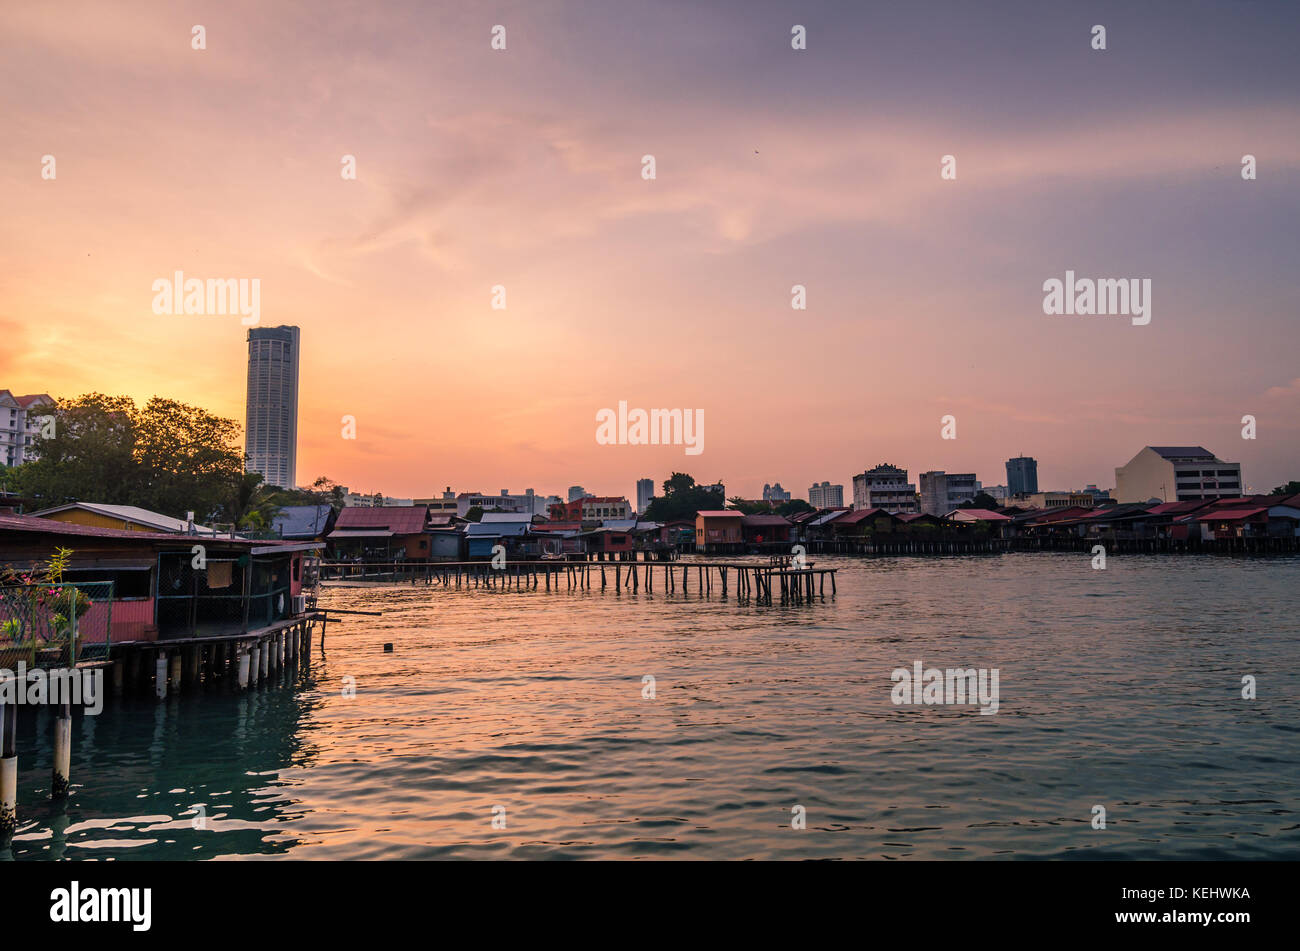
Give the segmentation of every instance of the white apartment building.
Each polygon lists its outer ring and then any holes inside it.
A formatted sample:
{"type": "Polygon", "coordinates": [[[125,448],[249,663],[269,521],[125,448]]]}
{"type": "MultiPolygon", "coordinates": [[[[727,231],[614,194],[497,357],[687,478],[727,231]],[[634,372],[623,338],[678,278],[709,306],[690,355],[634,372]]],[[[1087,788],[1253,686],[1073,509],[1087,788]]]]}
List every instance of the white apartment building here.
{"type": "Polygon", "coordinates": [[[949,474],[942,471],[929,471],[919,475],[920,493],[920,511],[927,514],[943,515],[972,500],[981,490],[981,486],[974,473],[949,474]]]}
{"type": "Polygon", "coordinates": [[[43,420],[51,417],[47,410],[56,405],[54,400],[46,394],[15,396],[8,389],[0,391],[0,466],[16,466],[36,458],[34,443],[41,432],[43,420]]]}
{"type": "Polygon", "coordinates": [[[843,499],[844,488],[842,484],[833,485],[827,480],[809,487],[809,503],[816,509],[842,508],[844,504],[843,499]]]}
{"type": "Polygon", "coordinates": [[[883,464],[853,477],[853,508],[859,510],[876,507],[892,513],[918,513],[920,509],[916,494],[916,486],[907,481],[908,471],[888,464],[883,464]]]}
{"type": "Polygon", "coordinates": [[[1222,461],[1202,446],[1151,447],[1147,445],[1124,466],[1116,468],[1116,500],[1121,503],[1146,501],[1153,498],[1169,502],[1241,497],[1244,491],[1240,464],[1222,461]]]}

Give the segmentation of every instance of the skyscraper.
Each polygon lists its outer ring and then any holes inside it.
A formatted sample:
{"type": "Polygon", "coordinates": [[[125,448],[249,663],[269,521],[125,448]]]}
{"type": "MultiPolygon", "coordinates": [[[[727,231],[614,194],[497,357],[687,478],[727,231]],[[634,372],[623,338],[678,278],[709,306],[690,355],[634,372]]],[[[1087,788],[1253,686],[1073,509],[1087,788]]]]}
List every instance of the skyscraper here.
{"type": "Polygon", "coordinates": [[[642,478],[637,481],[636,485],[637,513],[643,515],[654,496],[654,483],[653,479],[647,478],[642,478]]]}
{"type": "Polygon", "coordinates": [[[296,439],[299,362],[299,328],[295,326],[280,326],[272,328],[253,328],[248,332],[249,354],[246,405],[246,471],[261,473],[266,484],[289,488],[296,487],[296,439]]]}
{"type": "Polygon", "coordinates": [[[1031,457],[1019,456],[1006,461],[1007,485],[1008,493],[1013,496],[1020,494],[1033,494],[1038,492],[1037,465],[1036,460],[1031,457]]]}

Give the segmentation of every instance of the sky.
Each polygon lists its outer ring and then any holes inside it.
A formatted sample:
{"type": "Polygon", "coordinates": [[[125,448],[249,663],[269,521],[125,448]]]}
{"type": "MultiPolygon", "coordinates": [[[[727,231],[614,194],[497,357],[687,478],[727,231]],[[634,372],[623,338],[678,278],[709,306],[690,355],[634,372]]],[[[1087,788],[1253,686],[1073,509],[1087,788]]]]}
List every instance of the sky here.
{"type": "Polygon", "coordinates": [[[0,389],[65,397],[91,392],[174,398],[243,421],[248,329],[237,314],[154,314],[154,281],[173,276],[260,281],[260,325],[302,328],[298,482],[325,475],[355,490],[407,497],[499,489],[634,495],[635,479],[683,471],[749,498],[774,481],[804,498],[811,482],[843,483],[875,464],[975,473],[988,485],[1005,483],[1004,460],[1021,453],[1037,457],[1042,489],[1114,485],[1114,471],[1146,445],[1201,445],[1242,466],[1247,487],[1259,492],[1300,475],[1300,267],[1300,4],[1276,2],[1025,3],[527,2],[222,2],[9,4],[0,36],[0,389]],[[1151,318],[1045,315],[1043,283],[1070,269],[1083,277],[1150,279],[1151,318]],[[703,411],[704,450],[597,442],[597,412],[626,405],[703,411]],[[791,308],[793,286],[806,287],[806,310],[791,308]],[[806,27],[806,49],[792,49],[793,25],[806,27]],[[1094,25],[1106,27],[1106,50],[1092,49],[1094,25]],[[1245,154],[1256,156],[1257,178],[1242,179],[1245,154]],[[941,178],[942,156],[955,157],[956,178],[941,178]],[[1242,439],[1244,415],[1256,417],[1256,439],[1242,439]],[[952,415],[957,438],[942,439],[941,418],[952,415]],[[491,48],[495,25],[505,26],[506,49],[491,48]],[[345,155],[355,156],[356,179],[341,175],[345,155]],[[643,178],[643,155],[655,156],[655,178],[643,178]],[[494,286],[505,287],[505,309],[492,308],[494,286]]]}

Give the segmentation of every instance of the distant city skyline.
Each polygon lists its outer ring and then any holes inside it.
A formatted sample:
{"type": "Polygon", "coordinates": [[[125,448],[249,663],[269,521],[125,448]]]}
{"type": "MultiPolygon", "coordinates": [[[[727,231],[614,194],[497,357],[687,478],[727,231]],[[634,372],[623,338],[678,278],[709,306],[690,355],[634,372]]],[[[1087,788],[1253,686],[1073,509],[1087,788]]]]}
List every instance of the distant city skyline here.
{"type": "Polygon", "coordinates": [[[882,460],[1000,483],[1004,460],[1023,450],[1039,459],[1041,487],[1108,486],[1141,445],[1203,445],[1236,462],[1259,491],[1300,476],[1300,378],[1295,359],[1295,223],[1300,214],[1300,67],[1293,49],[1300,13],[1297,4],[1094,4],[1076,18],[1048,4],[1008,1],[994,16],[967,3],[791,6],[762,0],[693,6],[499,3],[488,9],[399,2],[369,8],[324,3],[305,21],[300,10],[234,0],[211,13],[205,50],[191,49],[189,14],[151,3],[68,4],[63,21],[36,6],[14,6],[0,35],[6,228],[0,230],[0,377],[14,393],[164,395],[243,421],[245,332],[240,313],[155,313],[153,282],[174,276],[258,282],[261,325],[302,327],[296,474],[416,498],[443,486],[533,485],[556,493],[579,477],[599,493],[629,493],[643,474],[682,471],[750,498],[777,476],[786,487],[843,482],[882,460]],[[1151,322],[1043,314],[1043,282],[1070,272],[1151,280],[1151,322]],[[708,445],[698,458],[675,446],[598,445],[594,413],[617,404],[706,410],[708,445]],[[510,28],[509,49],[493,53],[488,32],[498,22],[510,28]],[[1090,48],[1091,23],[1108,25],[1109,49],[1090,48]],[[807,27],[807,49],[790,49],[793,18],[807,27]],[[1244,415],[1258,419],[1257,439],[1241,439],[1244,415]],[[1258,159],[1258,178],[1242,180],[1245,154],[1258,159]],[[356,440],[340,438],[342,417],[355,418],[356,440]],[[957,439],[940,438],[943,417],[955,417],[957,439]],[[956,179],[939,177],[945,155],[955,156],[956,179]],[[792,310],[793,287],[805,288],[807,310],[792,310]],[[657,158],[656,178],[641,177],[644,155],[657,158]],[[57,159],[57,177],[42,177],[44,155],[57,159]],[[355,159],[356,179],[340,176],[344,156],[355,159]]]}

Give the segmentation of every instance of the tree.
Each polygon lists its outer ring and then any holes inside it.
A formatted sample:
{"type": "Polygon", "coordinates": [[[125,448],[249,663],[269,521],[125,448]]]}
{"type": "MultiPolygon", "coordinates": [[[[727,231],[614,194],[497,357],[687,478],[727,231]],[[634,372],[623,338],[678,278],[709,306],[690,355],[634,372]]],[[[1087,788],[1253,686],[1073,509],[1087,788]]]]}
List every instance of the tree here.
{"type": "Polygon", "coordinates": [[[16,488],[50,506],[69,501],[92,501],[140,506],[179,518],[192,510],[200,520],[229,518],[236,503],[244,473],[243,458],[236,444],[241,430],[234,421],[176,401],[154,397],[141,409],[128,397],[114,397],[93,393],[60,401],[54,411],[54,434],[36,439],[38,458],[15,471],[16,488]]]}
{"type": "Polygon", "coordinates": [[[144,501],[135,503],[157,511],[172,514],[193,510],[202,518],[213,518],[222,515],[230,499],[230,491],[244,476],[243,456],[237,445],[241,428],[232,420],[216,416],[201,408],[154,396],[136,416],[135,458],[145,473],[144,501]]]}
{"type": "Polygon", "coordinates": [[[14,470],[14,483],[21,493],[38,498],[50,506],[72,499],[93,500],[113,504],[137,504],[142,481],[140,467],[134,455],[136,436],[136,407],[130,398],[91,393],[72,400],[60,400],[54,411],[54,431],[51,437],[37,436],[34,448],[40,456],[14,470]]]}
{"type": "Polygon", "coordinates": [[[957,507],[965,509],[975,508],[991,510],[995,510],[1000,506],[996,499],[986,493],[980,492],[971,499],[957,507]]]}
{"type": "Polygon", "coordinates": [[[471,506],[466,513],[467,520],[473,522],[480,522],[483,514],[483,510],[481,506],[471,506]]]}
{"type": "Polygon", "coordinates": [[[1300,481],[1292,480],[1285,484],[1274,488],[1270,493],[1272,495],[1291,495],[1300,494],[1300,481]]]}
{"type": "Polygon", "coordinates": [[[776,512],[784,517],[788,517],[802,513],[815,511],[814,507],[807,501],[802,499],[791,499],[782,503],[777,507],[776,512]]]}
{"type": "Polygon", "coordinates": [[[720,509],[724,506],[724,499],[715,488],[698,485],[689,474],[674,472],[662,485],[664,495],[652,500],[642,517],[647,520],[664,522],[682,519],[693,520],[699,510],[720,509]]]}
{"type": "Polygon", "coordinates": [[[745,515],[764,514],[771,513],[772,507],[769,502],[761,501],[750,501],[738,496],[729,500],[730,507],[745,515]]]}

